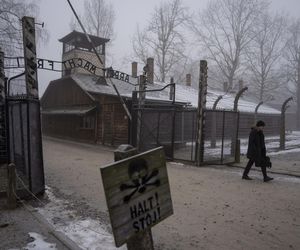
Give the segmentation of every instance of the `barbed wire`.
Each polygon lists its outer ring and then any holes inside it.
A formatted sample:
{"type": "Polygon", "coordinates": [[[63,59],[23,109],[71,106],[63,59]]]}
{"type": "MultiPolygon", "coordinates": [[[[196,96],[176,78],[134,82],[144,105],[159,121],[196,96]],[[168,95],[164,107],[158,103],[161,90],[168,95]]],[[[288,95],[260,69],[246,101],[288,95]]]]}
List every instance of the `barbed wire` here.
{"type": "MultiPolygon", "coordinates": [[[[44,206],[44,207],[48,205],[45,203],[29,190],[24,182],[16,173],[17,180],[18,179],[21,183],[22,185],[31,196],[42,205],[44,206]]],[[[97,234],[103,236],[104,234],[91,228],[87,227],[85,227],[81,225],[76,222],[72,222],[76,225],[82,229],[88,230],[92,231],[97,234]]],[[[14,194],[19,201],[24,205],[25,209],[26,209],[31,213],[32,213],[32,209],[29,208],[29,206],[25,205],[24,201],[19,197],[14,193],[14,194]]],[[[56,231],[60,231],[59,230],[56,226],[51,223],[51,224],[56,231]]],[[[37,218],[40,221],[37,217],[37,216],[34,215],[36,219],[37,218]]]]}

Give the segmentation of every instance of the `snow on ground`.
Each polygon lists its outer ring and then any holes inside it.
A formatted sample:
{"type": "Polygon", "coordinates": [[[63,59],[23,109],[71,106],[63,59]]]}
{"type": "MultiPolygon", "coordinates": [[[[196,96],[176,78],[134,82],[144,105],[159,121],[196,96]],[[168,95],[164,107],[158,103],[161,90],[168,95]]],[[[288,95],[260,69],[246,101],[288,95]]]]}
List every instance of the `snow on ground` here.
{"type": "MultiPolygon", "coordinates": [[[[300,131],[292,131],[294,132],[287,133],[286,136],[285,150],[279,150],[280,142],[279,144],[280,138],[279,136],[266,136],[265,139],[267,151],[267,155],[275,155],[288,153],[295,152],[300,152],[300,131]]],[[[211,140],[205,140],[204,145],[205,155],[204,153],[205,160],[211,160],[220,158],[222,153],[222,141],[217,139],[216,143],[216,147],[214,148],[211,147],[211,140]]],[[[185,148],[181,148],[175,152],[175,158],[181,159],[185,159],[189,160],[191,156],[190,156],[192,151],[195,147],[195,142],[187,142],[185,148]]],[[[223,156],[231,156],[231,143],[232,143],[230,139],[225,139],[223,142],[223,156]]],[[[240,139],[241,154],[244,155],[247,153],[248,141],[248,137],[240,139]]]]}
{"type": "Polygon", "coordinates": [[[25,247],[21,249],[28,250],[57,250],[56,246],[57,245],[53,243],[49,243],[45,241],[46,238],[39,234],[34,232],[30,232],[29,235],[32,239],[35,239],[32,242],[28,243],[26,247],[25,247]]]}
{"type": "MultiPolygon", "coordinates": [[[[279,136],[275,136],[265,137],[266,146],[268,154],[269,155],[274,155],[287,153],[294,152],[300,152],[300,131],[294,131],[286,135],[285,150],[279,150],[278,151],[280,143],[279,145],[280,140],[279,136]]],[[[241,153],[246,155],[247,151],[248,143],[248,139],[241,139],[241,153]]]]}
{"type": "MultiPolygon", "coordinates": [[[[105,226],[102,225],[97,221],[90,218],[80,218],[76,215],[75,211],[68,209],[69,201],[60,199],[55,196],[52,191],[48,186],[46,192],[50,201],[49,203],[42,207],[38,209],[39,213],[43,215],[54,228],[54,229],[63,233],[83,249],[96,250],[111,250],[116,249],[114,242],[113,236],[105,230],[105,226]]],[[[117,248],[119,249],[126,249],[126,247],[117,248]]]]}
{"type": "MultiPolygon", "coordinates": [[[[30,239],[31,237],[32,239],[33,240],[24,247],[22,247],[22,250],[58,250],[55,243],[50,243],[46,242],[46,237],[34,232],[29,232],[30,239]]],[[[17,249],[13,248],[8,250],[19,250],[21,249],[17,249]]]]}

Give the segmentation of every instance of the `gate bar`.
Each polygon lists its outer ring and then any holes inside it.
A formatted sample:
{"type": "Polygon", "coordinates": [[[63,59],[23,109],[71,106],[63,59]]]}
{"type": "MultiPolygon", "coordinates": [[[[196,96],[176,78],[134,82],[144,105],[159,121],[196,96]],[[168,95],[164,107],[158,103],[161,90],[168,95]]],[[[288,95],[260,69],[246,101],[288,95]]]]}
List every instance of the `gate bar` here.
{"type": "Polygon", "coordinates": [[[223,164],[223,159],[224,155],[223,157],[224,151],[224,137],[225,123],[225,112],[223,109],[223,118],[222,133],[222,139],[221,154],[221,164],[223,164]]]}

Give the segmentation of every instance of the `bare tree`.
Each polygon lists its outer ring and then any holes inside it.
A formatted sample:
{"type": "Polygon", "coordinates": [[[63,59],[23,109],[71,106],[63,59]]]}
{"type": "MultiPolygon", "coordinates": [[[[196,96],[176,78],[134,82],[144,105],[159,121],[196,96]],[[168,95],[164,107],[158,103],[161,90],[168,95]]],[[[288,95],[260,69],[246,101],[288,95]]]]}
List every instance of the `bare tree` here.
{"type": "Polygon", "coordinates": [[[141,31],[139,25],[137,25],[136,32],[132,41],[133,47],[133,52],[134,56],[132,57],[136,57],[141,62],[145,64],[146,64],[147,59],[150,55],[149,48],[147,45],[147,32],[143,31],[141,31]]]}
{"type": "Polygon", "coordinates": [[[166,80],[166,76],[170,73],[174,65],[178,63],[185,58],[184,54],[185,46],[185,40],[181,29],[187,20],[188,20],[187,9],[182,5],[181,0],[172,0],[171,2],[163,3],[155,9],[151,19],[146,28],[141,31],[138,27],[132,42],[133,46],[133,50],[134,56],[144,63],[146,57],[154,57],[155,63],[159,70],[159,74],[156,75],[156,79],[164,82],[166,80]]]}
{"type": "Polygon", "coordinates": [[[260,15],[261,11],[268,8],[268,3],[260,0],[211,0],[204,11],[198,15],[194,22],[191,23],[191,28],[196,37],[198,42],[207,54],[208,59],[215,63],[227,80],[229,89],[233,88],[233,82],[241,67],[241,60],[246,47],[254,38],[253,29],[256,25],[258,16],[260,15]]]}
{"type": "MultiPolygon", "coordinates": [[[[22,41],[21,18],[26,15],[36,17],[38,12],[38,6],[33,1],[29,2],[29,1],[26,2],[22,0],[0,0],[0,47],[5,50],[6,54],[20,54],[23,49],[22,41]]],[[[44,30],[42,31],[38,26],[37,31],[37,36],[45,41],[48,37],[48,33],[44,30]]]]}
{"type": "Polygon", "coordinates": [[[272,16],[267,12],[260,16],[254,31],[254,38],[247,47],[246,52],[247,67],[250,71],[251,86],[254,86],[254,91],[258,96],[260,101],[264,100],[265,101],[272,98],[272,93],[278,86],[282,77],[282,73],[279,67],[281,63],[279,63],[284,47],[283,37],[286,24],[285,19],[279,15],[272,16]]]}
{"type": "MultiPolygon", "coordinates": [[[[81,15],[81,19],[88,33],[100,37],[107,38],[112,40],[114,37],[114,30],[115,14],[113,6],[111,3],[108,3],[104,0],[85,0],[84,5],[84,13],[85,14],[81,15]]],[[[80,30],[79,26],[76,20],[72,18],[70,25],[71,29],[75,29],[80,30]]]]}
{"type": "Polygon", "coordinates": [[[296,19],[298,20],[293,20],[289,26],[288,31],[289,32],[285,51],[285,57],[287,61],[287,68],[289,73],[289,77],[288,79],[296,88],[296,92],[294,96],[297,102],[297,128],[300,129],[300,18],[296,19]]]}

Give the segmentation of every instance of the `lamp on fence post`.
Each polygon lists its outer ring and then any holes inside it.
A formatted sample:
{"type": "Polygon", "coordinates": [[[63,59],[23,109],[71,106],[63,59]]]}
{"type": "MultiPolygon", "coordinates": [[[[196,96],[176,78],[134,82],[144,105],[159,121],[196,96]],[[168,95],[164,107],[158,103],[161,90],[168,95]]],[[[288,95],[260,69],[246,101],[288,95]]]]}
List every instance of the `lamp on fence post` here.
{"type": "Polygon", "coordinates": [[[254,118],[254,123],[256,123],[258,110],[259,108],[263,103],[263,101],[259,102],[255,109],[254,118]]]}
{"type": "Polygon", "coordinates": [[[281,118],[280,135],[280,147],[278,147],[282,150],[286,149],[285,148],[285,113],[286,109],[290,106],[287,106],[288,102],[289,102],[294,99],[291,97],[287,99],[286,99],[283,104],[281,110],[281,118]]]}
{"type": "MultiPolygon", "coordinates": [[[[232,135],[231,151],[231,155],[233,155],[234,153],[235,158],[235,162],[240,162],[240,142],[238,138],[239,120],[239,116],[237,116],[237,126],[235,138],[234,140],[234,135],[232,135]]],[[[243,87],[245,88],[240,89],[238,93],[236,95],[234,102],[234,109],[232,109],[236,112],[238,112],[238,103],[239,99],[246,90],[248,90],[248,87],[243,87]]]]}

